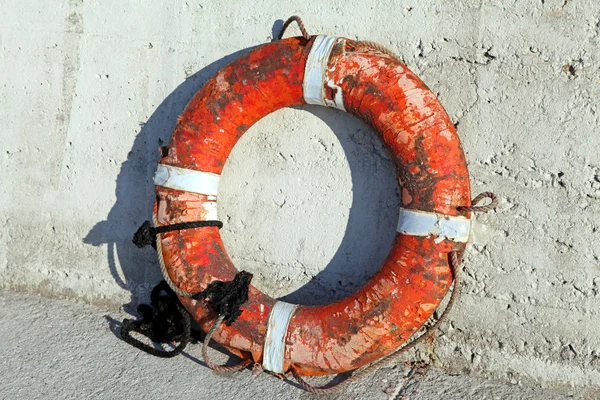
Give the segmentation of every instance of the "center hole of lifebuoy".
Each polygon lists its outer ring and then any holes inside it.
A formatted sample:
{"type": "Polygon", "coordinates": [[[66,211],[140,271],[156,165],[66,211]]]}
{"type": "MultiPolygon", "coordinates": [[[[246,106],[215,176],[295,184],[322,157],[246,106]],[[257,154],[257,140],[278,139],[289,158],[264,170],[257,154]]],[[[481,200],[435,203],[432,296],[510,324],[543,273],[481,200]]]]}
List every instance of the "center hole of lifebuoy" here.
{"type": "Polygon", "coordinates": [[[248,130],[234,148],[224,168],[219,188],[218,212],[225,225],[221,232],[226,249],[238,269],[254,273],[253,285],[272,297],[306,305],[330,303],[349,295],[368,280],[378,270],[390,249],[398,219],[399,197],[393,164],[373,130],[353,116],[327,108],[307,107],[284,109],[268,115],[248,130]]]}

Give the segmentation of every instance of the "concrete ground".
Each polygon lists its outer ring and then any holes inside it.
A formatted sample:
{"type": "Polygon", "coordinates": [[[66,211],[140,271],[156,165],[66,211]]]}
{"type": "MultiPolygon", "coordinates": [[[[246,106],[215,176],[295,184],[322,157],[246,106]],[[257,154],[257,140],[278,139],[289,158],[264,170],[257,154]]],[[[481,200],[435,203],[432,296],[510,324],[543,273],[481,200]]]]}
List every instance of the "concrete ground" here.
{"type": "Polygon", "coordinates": [[[554,394],[545,390],[483,380],[465,375],[448,375],[437,369],[415,370],[402,363],[392,368],[382,368],[337,394],[329,396],[312,395],[302,390],[294,383],[263,374],[252,376],[249,370],[231,374],[218,374],[208,369],[201,360],[199,344],[190,345],[182,356],[171,359],[161,359],[145,354],[118,339],[113,332],[117,332],[122,318],[129,317],[124,311],[108,311],[78,302],[53,299],[3,290],[0,294],[0,335],[4,342],[0,349],[0,399],[22,399],[157,399],[172,398],[180,400],[193,399],[297,399],[321,398],[358,399],[477,399],[535,399],[554,400],[570,398],[593,399],[589,395],[574,393],[567,395],[554,394]]]}

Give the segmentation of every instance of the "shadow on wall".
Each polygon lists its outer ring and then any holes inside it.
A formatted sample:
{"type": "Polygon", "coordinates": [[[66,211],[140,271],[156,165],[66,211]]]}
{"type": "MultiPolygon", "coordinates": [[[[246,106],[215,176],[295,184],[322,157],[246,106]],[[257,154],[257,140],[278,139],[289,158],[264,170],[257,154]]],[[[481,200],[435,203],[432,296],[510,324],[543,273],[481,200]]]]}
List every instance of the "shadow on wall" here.
{"type": "MultiPolygon", "coordinates": [[[[143,221],[150,220],[154,198],[153,174],[158,160],[158,147],[168,142],[178,117],[197,90],[217,71],[251,48],[234,53],[210,64],[186,80],[162,102],[141,129],[126,160],[122,165],[116,181],[116,201],[105,220],[97,223],[82,241],[93,246],[108,245],[108,266],[117,284],[131,293],[131,303],[125,309],[133,312],[132,306],[144,302],[152,287],[162,279],[154,250],[149,247],[139,250],[130,239],[143,221]]],[[[306,107],[309,111],[326,122],[338,138],[346,154],[351,172],[353,188],[353,199],[345,235],[339,248],[330,263],[307,284],[285,297],[284,300],[304,304],[323,304],[343,298],[367,281],[378,269],[390,248],[395,232],[399,201],[397,185],[390,160],[385,161],[380,175],[375,181],[369,172],[360,166],[365,163],[365,157],[381,158],[381,154],[370,151],[357,151],[357,142],[347,133],[348,122],[367,126],[350,115],[335,117],[332,111],[319,107],[306,107]],[[348,262],[365,267],[358,276],[348,277],[348,262]],[[374,206],[372,201],[375,197],[382,203],[374,206]],[[374,198],[373,192],[374,184],[379,192],[374,198]]],[[[273,36],[278,33],[283,21],[277,21],[273,27],[273,36]]]]}
{"type": "Polygon", "coordinates": [[[158,148],[167,143],[173,131],[177,119],[193,96],[204,83],[219,70],[251,48],[247,48],[236,52],[210,64],[184,81],[161,103],[141,129],[134,141],[133,146],[116,179],[116,201],[105,220],[97,223],[85,237],[82,242],[95,246],[107,244],[108,266],[113,277],[118,285],[131,293],[131,304],[143,302],[153,286],[162,279],[155,252],[151,247],[139,249],[132,243],[132,236],[144,220],[151,220],[154,197],[153,175],[159,156],[158,148]]]}

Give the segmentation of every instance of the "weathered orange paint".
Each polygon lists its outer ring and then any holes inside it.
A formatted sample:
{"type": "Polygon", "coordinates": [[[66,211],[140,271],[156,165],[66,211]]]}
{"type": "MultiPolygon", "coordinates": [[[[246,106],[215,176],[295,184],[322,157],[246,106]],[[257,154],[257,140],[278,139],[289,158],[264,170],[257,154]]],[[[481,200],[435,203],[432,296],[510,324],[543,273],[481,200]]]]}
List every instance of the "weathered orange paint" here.
{"type": "MultiPolygon", "coordinates": [[[[352,370],[383,357],[398,348],[420,328],[441,302],[453,281],[447,258],[450,251],[464,251],[464,244],[446,240],[436,243],[432,237],[419,237],[397,234],[391,251],[380,270],[356,293],[340,301],[324,306],[300,306],[292,317],[286,337],[285,370],[293,366],[302,375],[322,375],[352,370]]],[[[387,147],[397,168],[403,207],[452,215],[469,216],[456,210],[458,206],[470,205],[470,188],[465,158],[453,125],[440,103],[420,79],[398,60],[352,40],[337,41],[329,61],[328,78],[332,86],[325,89],[329,96],[335,96],[335,90],[342,90],[345,109],[370,124],[387,147]]],[[[312,43],[301,38],[290,38],[255,48],[221,70],[198,91],[179,118],[166,155],[160,163],[219,174],[232,148],[244,132],[262,117],[283,107],[304,104],[302,89],[305,63],[312,43]]],[[[237,271],[225,250],[217,228],[200,228],[162,234],[162,249],[169,276],[179,288],[192,293],[202,291],[213,280],[232,280],[237,271]]],[[[265,333],[270,310],[276,301],[250,286],[249,301],[242,306],[243,314],[230,326],[221,325],[213,338],[241,357],[261,363],[265,333]]],[[[160,225],[205,219],[205,203],[217,200],[212,197],[156,186],[157,198],[154,211],[160,225]]],[[[180,298],[184,305],[204,330],[208,330],[216,318],[200,301],[180,298]]]]}

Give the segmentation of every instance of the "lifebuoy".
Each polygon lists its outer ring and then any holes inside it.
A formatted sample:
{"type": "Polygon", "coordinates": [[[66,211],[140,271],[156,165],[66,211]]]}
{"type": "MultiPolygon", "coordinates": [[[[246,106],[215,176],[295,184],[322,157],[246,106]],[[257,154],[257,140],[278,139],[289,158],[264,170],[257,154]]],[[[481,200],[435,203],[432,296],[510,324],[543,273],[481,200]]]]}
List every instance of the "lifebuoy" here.
{"type": "MultiPolygon", "coordinates": [[[[265,369],[281,375],[292,369],[300,375],[323,375],[353,370],[383,357],[397,349],[421,327],[442,301],[452,282],[449,253],[463,251],[470,232],[470,213],[458,207],[471,204],[469,179],[465,158],[453,124],[434,94],[399,60],[373,47],[353,40],[328,36],[290,38],[258,46],[219,71],[196,93],[178,120],[172,138],[159,164],[155,177],[157,197],[154,210],[155,223],[159,226],[202,220],[217,220],[216,206],[219,175],[230,152],[243,133],[262,117],[281,108],[303,104],[315,104],[338,108],[359,117],[373,127],[391,154],[401,187],[401,207],[397,233],[390,253],[380,270],[356,293],[340,301],[325,306],[300,306],[278,301],[249,286],[249,300],[242,306],[242,314],[230,326],[222,325],[214,332],[214,339],[241,357],[261,364],[265,369]]],[[[179,289],[192,293],[201,292],[214,280],[231,281],[238,272],[227,254],[216,226],[161,234],[159,250],[169,277],[179,289]]],[[[181,302],[205,331],[211,327],[216,317],[203,302],[181,296],[181,302]]]]}

